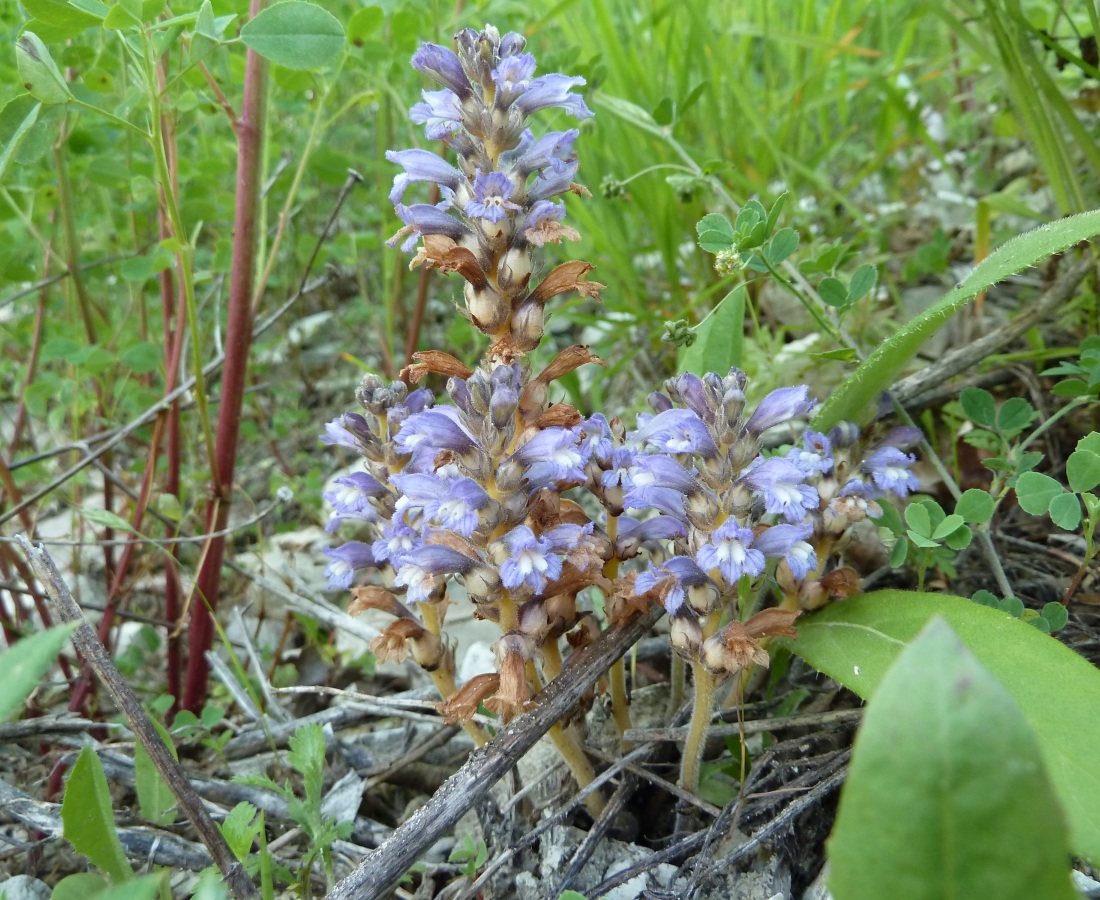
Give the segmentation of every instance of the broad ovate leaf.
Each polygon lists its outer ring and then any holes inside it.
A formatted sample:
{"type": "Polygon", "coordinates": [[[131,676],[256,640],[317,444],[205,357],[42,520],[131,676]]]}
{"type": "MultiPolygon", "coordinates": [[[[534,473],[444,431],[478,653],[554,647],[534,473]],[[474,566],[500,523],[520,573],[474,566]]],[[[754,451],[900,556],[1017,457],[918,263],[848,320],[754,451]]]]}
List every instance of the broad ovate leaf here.
{"type": "Polygon", "coordinates": [[[884,897],[930,900],[952,897],[996,897],[1000,900],[1076,900],[1069,877],[1067,830],[1048,778],[1036,737],[1010,694],[963,644],[943,618],[937,615],[899,655],[886,673],[868,707],[858,735],[829,850],[829,886],[836,900],[879,900],[884,897]]]}
{"type": "Polygon", "coordinates": [[[1073,854],[1100,863],[1100,768],[1097,764],[1097,749],[1100,745],[1100,670],[1050,636],[1004,612],[955,596],[897,591],[882,591],[841,600],[799,622],[797,640],[783,642],[812,666],[865,698],[871,698],[889,667],[904,648],[936,614],[942,616],[974,655],[1011,694],[1038,740],[1056,794],[1067,816],[1073,854]]]}

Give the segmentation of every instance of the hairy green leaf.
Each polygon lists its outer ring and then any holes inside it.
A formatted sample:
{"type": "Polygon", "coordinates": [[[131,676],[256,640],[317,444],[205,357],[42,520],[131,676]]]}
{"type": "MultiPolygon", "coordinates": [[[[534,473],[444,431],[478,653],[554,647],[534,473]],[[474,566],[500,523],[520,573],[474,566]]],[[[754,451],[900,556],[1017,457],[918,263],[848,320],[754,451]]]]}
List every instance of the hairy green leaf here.
{"type": "Polygon", "coordinates": [[[1100,773],[1095,764],[1096,748],[1100,743],[1100,671],[1059,642],[1007,614],[959,597],[894,591],[883,591],[842,600],[800,622],[797,640],[781,642],[809,664],[865,698],[872,697],[887,669],[905,646],[934,615],[942,615],[977,658],[1010,692],[1037,737],[1054,787],[1069,821],[1072,852],[1091,861],[1100,861],[1100,773]]]}
{"type": "Polygon", "coordinates": [[[909,643],[886,672],[867,709],[856,743],[829,849],[829,887],[839,900],[877,900],[885,896],[919,900],[989,896],[1011,900],[1074,900],[1069,874],[1066,828],[1047,776],[1036,737],[1010,694],[969,651],[938,615],[909,643]]]}
{"type": "Polygon", "coordinates": [[[82,750],[66,783],[61,812],[64,836],[77,851],[85,856],[114,883],[120,883],[133,876],[133,871],[121,845],[114,822],[111,797],[101,762],[89,743],[82,750]]]}

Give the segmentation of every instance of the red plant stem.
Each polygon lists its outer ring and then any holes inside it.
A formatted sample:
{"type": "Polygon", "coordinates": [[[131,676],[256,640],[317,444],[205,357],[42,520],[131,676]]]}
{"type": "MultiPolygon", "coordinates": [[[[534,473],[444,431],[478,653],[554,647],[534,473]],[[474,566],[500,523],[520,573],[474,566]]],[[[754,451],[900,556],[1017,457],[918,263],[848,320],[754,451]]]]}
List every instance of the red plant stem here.
{"type": "MultiPolygon", "coordinates": [[[[246,56],[243,102],[237,124],[238,160],[232,265],[230,281],[224,369],[216,436],[215,469],[212,473],[212,496],[206,509],[205,532],[222,532],[226,527],[231,500],[240,420],[251,342],[253,289],[266,89],[266,63],[250,49],[246,56]]],[[[187,674],[183,694],[183,708],[198,713],[205,699],[210,669],[204,655],[213,642],[213,615],[217,606],[226,537],[218,536],[206,545],[191,607],[191,628],[189,633],[187,674]]],[[[250,19],[263,10],[263,0],[250,0],[250,19]]]]}
{"type": "MultiPolygon", "coordinates": [[[[47,290],[44,286],[39,292],[31,347],[27,365],[27,370],[23,385],[23,389],[19,394],[7,461],[9,465],[14,461],[16,451],[20,443],[26,419],[26,409],[25,398],[36,373],[45,321],[47,290]]],[[[52,248],[48,246],[43,254],[42,273],[48,273],[51,262],[52,248]]],[[[28,538],[33,539],[33,531],[27,530],[28,538]]]]}

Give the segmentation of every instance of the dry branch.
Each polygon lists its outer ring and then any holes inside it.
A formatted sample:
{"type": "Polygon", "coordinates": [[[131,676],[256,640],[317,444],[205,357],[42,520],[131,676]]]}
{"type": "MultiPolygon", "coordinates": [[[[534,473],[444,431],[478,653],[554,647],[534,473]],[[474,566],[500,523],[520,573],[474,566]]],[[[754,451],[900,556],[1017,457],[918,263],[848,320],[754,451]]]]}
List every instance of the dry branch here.
{"type": "Polygon", "coordinates": [[[463,815],[484,797],[495,783],[516,765],[519,759],[557,722],[573,708],[615,661],[640,639],[664,611],[656,607],[646,616],[638,616],[625,625],[605,632],[596,643],[572,657],[565,671],[535,697],[536,708],[514,719],[490,742],[473,753],[467,763],[445,783],[436,794],[330,893],[327,900],[364,900],[380,896],[398,881],[417,859],[432,843],[451,829],[463,815]]]}

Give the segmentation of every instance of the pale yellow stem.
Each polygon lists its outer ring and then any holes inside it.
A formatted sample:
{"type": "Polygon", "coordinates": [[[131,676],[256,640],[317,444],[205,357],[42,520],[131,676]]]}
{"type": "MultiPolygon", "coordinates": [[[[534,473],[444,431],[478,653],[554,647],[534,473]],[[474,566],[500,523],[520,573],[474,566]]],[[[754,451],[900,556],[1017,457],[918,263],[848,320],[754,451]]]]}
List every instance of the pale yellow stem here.
{"type": "MultiPolygon", "coordinates": [[[[441,697],[445,701],[455,694],[457,690],[453,671],[441,665],[429,673],[441,697]]],[[[439,637],[441,633],[441,624],[437,605],[433,603],[422,603],[420,607],[426,630],[439,637]]],[[[472,722],[463,722],[462,727],[478,747],[485,745],[490,739],[487,733],[478,725],[472,722]]]]}

